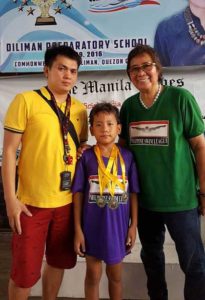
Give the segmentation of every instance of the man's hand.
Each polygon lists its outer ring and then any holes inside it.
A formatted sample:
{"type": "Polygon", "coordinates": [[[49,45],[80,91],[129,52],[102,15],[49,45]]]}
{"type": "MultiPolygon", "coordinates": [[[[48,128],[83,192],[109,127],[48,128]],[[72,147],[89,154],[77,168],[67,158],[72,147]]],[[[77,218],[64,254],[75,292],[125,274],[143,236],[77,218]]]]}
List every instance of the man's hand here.
{"type": "Polygon", "coordinates": [[[14,200],[10,200],[7,205],[7,214],[9,221],[10,226],[13,232],[20,234],[22,233],[20,218],[21,213],[25,213],[26,215],[30,217],[32,216],[31,212],[27,209],[27,207],[16,198],[14,200]]]}
{"type": "Polygon", "coordinates": [[[82,146],[81,144],[77,150],[77,159],[80,159],[82,155],[85,150],[90,148],[92,146],[87,144],[82,144],[82,146]]]}

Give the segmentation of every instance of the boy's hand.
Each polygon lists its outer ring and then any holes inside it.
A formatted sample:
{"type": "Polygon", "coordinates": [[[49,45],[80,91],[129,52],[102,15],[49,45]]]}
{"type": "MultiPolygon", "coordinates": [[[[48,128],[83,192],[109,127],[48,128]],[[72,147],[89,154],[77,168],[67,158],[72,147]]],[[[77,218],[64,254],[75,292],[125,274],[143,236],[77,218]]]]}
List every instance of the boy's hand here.
{"type": "Polygon", "coordinates": [[[84,235],[82,231],[82,230],[78,230],[75,234],[74,243],[74,249],[76,253],[77,254],[81,257],[84,257],[85,255],[85,242],[84,235]]]}
{"type": "Polygon", "coordinates": [[[136,237],[136,227],[134,226],[130,226],[128,230],[127,238],[126,243],[126,247],[128,253],[133,247],[135,243],[136,237]]]}
{"type": "Polygon", "coordinates": [[[21,203],[16,197],[13,201],[9,201],[9,204],[7,204],[7,214],[9,221],[10,226],[13,232],[16,233],[21,234],[22,232],[21,224],[20,221],[20,217],[21,213],[25,213],[27,216],[31,217],[32,215],[30,211],[28,209],[25,204],[21,203]]]}

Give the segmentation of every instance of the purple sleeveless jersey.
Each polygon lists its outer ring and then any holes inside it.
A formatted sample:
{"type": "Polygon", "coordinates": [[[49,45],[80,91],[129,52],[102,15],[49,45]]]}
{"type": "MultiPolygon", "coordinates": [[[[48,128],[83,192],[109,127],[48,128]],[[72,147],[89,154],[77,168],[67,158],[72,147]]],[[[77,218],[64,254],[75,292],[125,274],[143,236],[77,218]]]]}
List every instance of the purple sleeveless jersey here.
{"type": "MultiPolygon", "coordinates": [[[[96,156],[93,147],[84,152],[81,159],[77,163],[75,175],[72,188],[73,193],[80,192],[84,193],[83,219],[83,223],[82,225],[85,238],[86,250],[86,254],[97,258],[108,264],[115,264],[121,262],[127,253],[126,252],[126,240],[128,229],[130,210],[129,192],[138,193],[139,189],[137,172],[132,153],[126,149],[119,147],[120,151],[125,163],[126,169],[126,181],[127,195],[118,187],[116,188],[114,197],[112,197],[106,189],[104,192],[103,197],[99,197],[98,165],[96,156]]],[[[122,172],[120,166],[120,161],[118,161],[118,175],[119,180],[122,180],[122,172]]],[[[103,158],[105,164],[107,166],[108,158],[103,158]]]]}

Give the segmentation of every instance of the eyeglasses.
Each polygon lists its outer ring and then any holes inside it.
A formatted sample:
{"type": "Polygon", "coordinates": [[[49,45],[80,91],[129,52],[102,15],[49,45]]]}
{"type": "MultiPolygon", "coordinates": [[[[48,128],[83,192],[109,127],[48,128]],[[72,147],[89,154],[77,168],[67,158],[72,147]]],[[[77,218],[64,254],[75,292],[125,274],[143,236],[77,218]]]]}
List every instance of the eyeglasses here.
{"type": "Polygon", "coordinates": [[[142,69],[145,72],[150,72],[153,68],[153,66],[156,66],[156,63],[152,62],[149,62],[145,63],[139,66],[134,66],[128,69],[128,73],[132,75],[137,75],[142,69]]]}

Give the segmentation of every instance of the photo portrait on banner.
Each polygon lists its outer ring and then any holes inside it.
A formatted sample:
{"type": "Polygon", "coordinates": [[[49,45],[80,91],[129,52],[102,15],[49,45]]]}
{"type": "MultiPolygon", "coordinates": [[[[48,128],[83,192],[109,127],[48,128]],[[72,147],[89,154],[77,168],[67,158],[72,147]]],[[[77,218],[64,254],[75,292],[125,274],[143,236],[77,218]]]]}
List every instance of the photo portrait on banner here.
{"type": "Polygon", "coordinates": [[[186,7],[170,17],[166,18],[158,25],[155,36],[154,46],[159,55],[161,62],[163,66],[180,66],[203,65],[205,64],[205,0],[187,0],[187,4],[186,7]]]}

